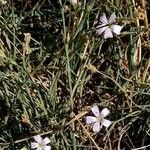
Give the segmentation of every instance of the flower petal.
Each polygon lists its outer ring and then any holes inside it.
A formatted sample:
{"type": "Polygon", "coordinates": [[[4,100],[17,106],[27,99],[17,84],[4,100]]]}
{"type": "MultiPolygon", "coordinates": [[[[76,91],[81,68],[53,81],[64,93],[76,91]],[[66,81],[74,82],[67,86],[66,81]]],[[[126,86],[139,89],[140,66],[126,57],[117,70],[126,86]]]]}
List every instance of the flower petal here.
{"type": "Polygon", "coordinates": [[[106,119],[104,119],[102,123],[102,125],[108,128],[111,124],[111,121],[110,121],[106,119]]]}
{"type": "Polygon", "coordinates": [[[106,14],[104,12],[103,14],[100,18],[100,22],[103,24],[108,24],[108,19],[106,18],[106,14]]]}
{"type": "Polygon", "coordinates": [[[102,126],[100,126],[100,122],[98,121],[94,123],[93,127],[93,131],[97,133],[98,132],[99,132],[102,126]]]}
{"type": "Polygon", "coordinates": [[[31,149],[35,149],[35,148],[39,147],[39,143],[33,142],[31,142],[31,149]]]}
{"type": "Polygon", "coordinates": [[[99,24],[96,28],[98,29],[104,27],[108,25],[106,24],[99,24]]]}
{"type": "Polygon", "coordinates": [[[45,146],[44,150],[51,150],[51,146],[45,146]]]}
{"type": "Polygon", "coordinates": [[[86,123],[89,124],[90,124],[97,121],[97,118],[92,116],[87,116],[86,119],[86,123]]]}
{"type": "Polygon", "coordinates": [[[97,105],[94,105],[91,109],[91,110],[96,117],[99,117],[100,114],[99,109],[97,105]]]}
{"type": "Polygon", "coordinates": [[[42,143],[42,137],[39,135],[33,137],[35,140],[36,141],[39,143],[42,143]]]}
{"type": "Polygon", "coordinates": [[[111,27],[113,32],[118,35],[120,35],[120,32],[123,27],[119,25],[112,25],[111,27]]]}
{"type": "MultiPolygon", "coordinates": [[[[100,35],[109,27],[105,26],[104,27],[100,27],[102,28],[97,29],[97,33],[100,35]]],[[[98,25],[98,27],[99,27],[99,26],[98,25]]]]}
{"type": "Polygon", "coordinates": [[[39,147],[35,150],[43,150],[43,147],[39,147]]]}
{"type": "Polygon", "coordinates": [[[50,139],[46,137],[47,138],[44,138],[43,142],[46,146],[49,142],[50,144],[50,139]]]}
{"type": "Polygon", "coordinates": [[[108,21],[110,25],[111,24],[113,23],[116,22],[116,17],[115,13],[112,13],[108,21]]]}
{"type": "Polygon", "coordinates": [[[105,39],[109,38],[113,38],[113,36],[112,32],[110,28],[107,28],[104,33],[104,37],[105,39]]]}
{"type": "Polygon", "coordinates": [[[105,117],[111,112],[106,108],[105,108],[101,111],[101,115],[104,117],[105,117]]]}

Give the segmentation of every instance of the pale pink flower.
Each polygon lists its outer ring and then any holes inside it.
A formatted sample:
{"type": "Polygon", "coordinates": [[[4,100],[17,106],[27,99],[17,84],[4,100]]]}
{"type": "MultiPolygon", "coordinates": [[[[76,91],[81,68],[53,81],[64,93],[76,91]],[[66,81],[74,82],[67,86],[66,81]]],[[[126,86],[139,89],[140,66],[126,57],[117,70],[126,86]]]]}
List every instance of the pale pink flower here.
{"type": "Polygon", "coordinates": [[[47,138],[41,139],[43,138],[39,135],[33,137],[36,142],[31,142],[31,149],[42,150],[51,150],[51,146],[46,145],[49,143],[50,143],[50,139],[46,137],[47,138]]]}
{"type": "Polygon", "coordinates": [[[115,13],[112,13],[109,19],[107,19],[105,12],[100,18],[100,25],[97,26],[97,32],[100,36],[103,32],[104,38],[104,39],[111,38],[113,38],[113,34],[120,35],[121,30],[123,27],[119,25],[117,25],[115,24],[116,20],[116,16],[115,13]]]}
{"type": "Polygon", "coordinates": [[[104,126],[107,128],[111,125],[111,121],[110,121],[104,118],[111,112],[106,108],[105,108],[100,112],[98,107],[99,106],[95,105],[91,108],[91,110],[95,116],[87,116],[86,119],[86,123],[88,124],[92,124],[93,126],[93,131],[97,133],[98,132],[99,132],[103,125],[104,126]]]}

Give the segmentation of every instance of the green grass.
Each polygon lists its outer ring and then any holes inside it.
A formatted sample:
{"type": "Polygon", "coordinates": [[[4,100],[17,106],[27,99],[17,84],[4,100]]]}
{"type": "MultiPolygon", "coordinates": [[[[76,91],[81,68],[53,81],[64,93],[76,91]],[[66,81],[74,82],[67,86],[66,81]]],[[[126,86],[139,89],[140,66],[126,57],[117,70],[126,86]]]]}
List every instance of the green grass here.
{"type": "MultiPolygon", "coordinates": [[[[71,5],[69,1],[61,0],[54,2],[50,0],[35,2],[33,1],[29,2],[23,1],[13,3],[9,1],[4,5],[0,5],[0,35],[0,99],[0,149],[15,150],[23,148],[30,149],[30,144],[33,140],[33,136],[39,134],[43,137],[50,137],[52,149],[61,150],[124,150],[139,149],[147,150],[150,146],[150,85],[150,60],[149,37],[148,22],[150,22],[150,18],[147,18],[150,13],[149,9],[150,3],[145,1],[145,19],[140,21],[135,18],[135,8],[137,8],[132,0],[122,2],[111,0],[104,1],[96,0],[88,0],[82,1],[81,6],[77,5],[71,5]],[[113,11],[117,14],[119,24],[124,25],[121,35],[104,41],[103,36],[96,35],[96,28],[100,17],[104,12],[109,16],[113,11]],[[111,113],[108,118],[114,123],[107,129],[103,128],[98,134],[94,134],[91,128],[85,123],[85,117],[91,113],[90,108],[93,104],[97,104],[100,109],[108,108],[111,113]],[[32,36],[25,40],[25,33],[30,33],[32,36]],[[139,21],[139,27],[136,21],[139,21]]],[[[143,8],[143,0],[136,4],[143,8]]]]}

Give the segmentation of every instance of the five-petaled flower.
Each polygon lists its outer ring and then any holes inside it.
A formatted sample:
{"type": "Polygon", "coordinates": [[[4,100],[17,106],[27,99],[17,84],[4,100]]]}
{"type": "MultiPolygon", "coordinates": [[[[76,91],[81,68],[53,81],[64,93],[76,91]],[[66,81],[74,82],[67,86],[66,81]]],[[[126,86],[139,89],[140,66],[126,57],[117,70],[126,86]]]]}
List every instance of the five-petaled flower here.
{"type": "Polygon", "coordinates": [[[104,13],[100,18],[100,23],[97,27],[97,32],[100,36],[103,32],[104,34],[104,39],[111,38],[113,38],[113,33],[117,34],[115,35],[120,35],[120,32],[123,27],[119,25],[117,25],[115,24],[116,20],[116,16],[115,13],[112,13],[109,19],[106,18],[106,14],[104,13]]]}
{"type": "Polygon", "coordinates": [[[31,142],[31,147],[32,149],[41,150],[51,150],[51,146],[46,145],[49,143],[50,143],[50,139],[46,137],[47,138],[41,139],[43,138],[39,135],[33,137],[36,142],[31,142]]]}
{"type": "Polygon", "coordinates": [[[98,132],[99,132],[102,127],[102,126],[109,127],[111,123],[112,122],[104,118],[111,112],[106,108],[105,108],[100,112],[98,107],[99,106],[95,105],[91,108],[91,110],[95,116],[87,116],[86,119],[86,123],[88,124],[92,124],[93,126],[93,131],[97,133],[98,132]]]}

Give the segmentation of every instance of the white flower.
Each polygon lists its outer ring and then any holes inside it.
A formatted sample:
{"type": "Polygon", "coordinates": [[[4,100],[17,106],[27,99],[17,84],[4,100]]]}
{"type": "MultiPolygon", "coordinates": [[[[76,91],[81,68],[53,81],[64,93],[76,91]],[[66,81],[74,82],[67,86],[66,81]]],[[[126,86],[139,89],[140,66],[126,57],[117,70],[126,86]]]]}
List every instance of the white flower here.
{"type": "Polygon", "coordinates": [[[106,18],[106,14],[104,13],[100,18],[100,25],[96,27],[99,29],[97,29],[97,33],[101,35],[103,33],[104,33],[104,37],[105,39],[109,38],[113,38],[113,33],[117,34],[115,35],[120,35],[120,32],[123,27],[119,25],[114,24],[116,21],[116,17],[115,13],[112,13],[109,19],[106,18]]]}
{"type": "Polygon", "coordinates": [[[42,150],[51,150],[51,146],[47,146],[48,143],[50,143],[50,139],[46,137],[47,138],[41,139],[43,138],[39,135],[32,137],[34,138],[36,142],[31,142],[31,149],[42,150]]]}
{"type": "Polygon", "coordinates": [[[111,123],[112,122],[106,119],[103,119],[111,112],[106,108],[104,108],[101,112],[101,114],[97,105],[94,105],[91,109],[91,110],[95,116],[87,116],[86,119],[86,123],[88,124],[92,124],[93,126],[93,131],[97,133],[98,132],[99,132],[102,127],[102,126],[109,127],[111,123]]]}

